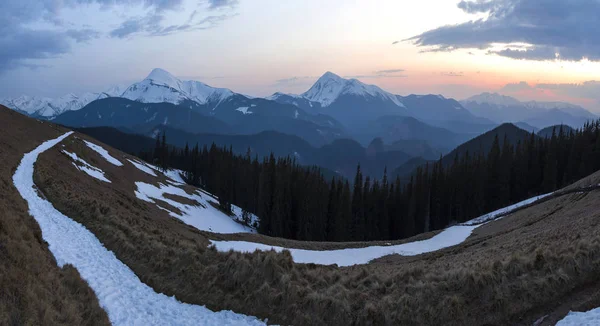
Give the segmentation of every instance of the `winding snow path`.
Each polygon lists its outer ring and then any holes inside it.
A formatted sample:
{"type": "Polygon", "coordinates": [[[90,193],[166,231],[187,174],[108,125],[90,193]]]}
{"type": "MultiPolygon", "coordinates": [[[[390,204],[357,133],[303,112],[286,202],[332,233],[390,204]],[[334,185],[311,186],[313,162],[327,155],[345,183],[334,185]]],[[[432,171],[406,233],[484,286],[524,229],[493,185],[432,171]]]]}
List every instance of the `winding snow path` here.
{"type": "Polygon", "coordinates": [[[273,250],[280,252],[283,250],[289,250],[295,263],[311,263],[323,265],[337,264],[339,266],[349,266],[369,263],[372,260],[385,256],[393,254],[398,254],[404,256],[413,256],[442,249],[459,244],[466,240],[478,225],[470,226],[457,225],[449,228],[429,239],[396,245],[386,246],[374,246],[359,248],[352,248],[333,250],[326,250],[322,251],[287,248],[243,241],[210,241],[216,247],[218,251],[225,252],[232,250],[242,252],[253,252],[256,250],[266,251],[273,250]]]}
{"type": "Polygon", "coordinates": [[[39,155],[72,134],[71,131],[63,136],[45,142],[30,153],[25,154],[13,177],[14,185],[28,204],[30,213],[40,225],[43,237],[57,261],[58,265],[72,264],[95,292],[101,305],[107,312],[111,323],[115,325],[264,325],[256,318],[234,313],[230,311],[213,312],[202,306],[181,303],[172,297],[157,293],[153,289],[141,282],[135,274],[110,251],[106,249],[94,235],[83,226],[56,210],[51,203],[39,196],[34,188],[33,175],[35,163],[39,155]]]}
{"type": "Polygon", "coordinates": [[[241,252],[253,252],[257,250],[265,251],[274,250],[278,252],[289,250],[295,263],[310,263],[324,265],[353,266],[351,265],[367,264],[372,260],[392,254],[398,254],[404,256],[412,256],[435,251],[461,244],[470,236],[473,230],[493,220],[501,219],[503,215],[523,206],[528,205],[553,193],[549,193],[527,199],[515,204],[505,207],[458,225],[447,228],[430,239],[389,246],[374,246],[359,248],[352,248],[333,250],[309,250],[280,247],[245,241],[211,241],[218,251],[226,252],[231,250],[241,252]]]}

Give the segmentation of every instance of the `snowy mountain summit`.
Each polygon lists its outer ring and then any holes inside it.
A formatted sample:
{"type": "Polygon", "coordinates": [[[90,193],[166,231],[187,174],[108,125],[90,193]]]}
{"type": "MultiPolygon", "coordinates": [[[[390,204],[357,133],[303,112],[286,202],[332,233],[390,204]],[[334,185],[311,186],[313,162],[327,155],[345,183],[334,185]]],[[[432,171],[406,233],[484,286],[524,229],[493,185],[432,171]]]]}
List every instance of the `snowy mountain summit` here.
{"type": "Polygon", "coordinates": [[[379,86],[365,84],[356,79],[345,79],[331,72],[326,72],[323,76],[319,78],[315,84],[306,92],[301,95],[303,97],[311,101],[320,103],[322,107],[326,107],[330,105],[343,95],[351,95],[367,97],[376,97],[385,100],[390,100],[400,107],[404,107],[397,96],[387,92],[378,87],[379,86]]]}
{"type": "Polygon", "coordinates": [[[223,100],[234,94],[233,92],[228,89],[211,87],[203,83],[196,81],[182,81],[163,69],[155,68],[143,81],[131,85],[122,95],[122,97],[132,100],[145,103],[157,103],[166,102],[176,104],[189,100],[201,104],[212,102],[218,103],[223,100]]]}
{"type": "Polygon", "coordinates": [[[50,119],[58,115],[68,111],[77,111],[96,99],[118,96],[120,95],[120,88],[115,86],[101,93],[96,93],[90,92],[77,95],[71,93],[61,97],[55,98],[50,98],[30,96],[22,96],[14,98],[10,98],[0,99],[0,104],[22,112],[28,115],[40,118],[46,118],[50,119]]]}

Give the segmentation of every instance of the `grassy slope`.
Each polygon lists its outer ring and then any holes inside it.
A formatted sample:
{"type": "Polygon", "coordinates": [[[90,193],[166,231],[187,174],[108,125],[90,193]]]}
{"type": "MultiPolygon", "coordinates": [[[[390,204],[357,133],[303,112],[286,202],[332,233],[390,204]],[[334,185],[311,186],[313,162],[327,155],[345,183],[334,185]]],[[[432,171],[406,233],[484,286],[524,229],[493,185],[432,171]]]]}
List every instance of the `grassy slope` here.
{"type": "Polygon", "coordinates": [[[46,140],[58,137],[67,130],[45,123],[41,123],[0,106],[0,120],[3,126],[0,130],[0,156],[3,160],[0,169],[0,253],[0,324],[5,325],[108,325],[107,315],[100,307],[94,293],[80,277],[76,269],[69,265],[59,268],[42,237],[38,224],[28,213],[27,205],[17,191],[12,182],[12,176],[25,152],[29,152],[46,140]]]}
{"type": "MultiPolygon", "coordinates": [[[[595,207],[600,198],[600,191],[562,196],[520,211],[499,221],[480,227],[463,245],[415,257],[387,256],[368,265],[343,268],[293,264],[288,254],[264,253],[243,254],[235,253],[219,253],[206,247],[209,238],[224,238],[205,232],[200,232],[179,222],[153,206],[138,200],[133,195],[133,181],[156,182],[126,163],[124,167],[113,167],[74,138],[64,142],[67,148],[105,171],[112,184],[104,184],[72,168],[67,158],[55,148],[41,155],[35,173],[36,183],[57,208],[86,226],[145,282],[156,289],[186,302],[204,304],[213,309],[229,309],[286,324],[338,325],[361,324],[529,324],[550,312],[547,322],[561,317],[570,309],[583,309],[600,304],[600,294],[587,294],[586,300],[580,300],[584,289],[600,284],[600,242],[596,235],[599,230],[600,214],[595,207]]],[[[262,242],[293,246],[298,243],[280,239],[271,239],[256,235],[262,242]]],[[[579,183],[597,182],[597,175],[579,183]]],[[[123,154],[111,149],[113,156],[121,158],[123,154]]]]}

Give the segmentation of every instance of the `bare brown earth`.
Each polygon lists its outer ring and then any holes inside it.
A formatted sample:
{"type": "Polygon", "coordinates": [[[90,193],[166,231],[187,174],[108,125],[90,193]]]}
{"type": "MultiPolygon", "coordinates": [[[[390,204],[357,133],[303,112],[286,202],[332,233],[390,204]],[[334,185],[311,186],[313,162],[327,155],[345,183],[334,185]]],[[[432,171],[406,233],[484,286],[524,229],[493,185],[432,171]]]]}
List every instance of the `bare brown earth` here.
{"type": "Polygon", "coordinates": [[[33,120],[0,106],[0,286],[0,325],[109,325],[108,318],[104,310],[99,306],[96,296],[79,274],[76,269],[69,265],[59,268],[45,241],[37,223],[28,213],[27,203],[20,196],[12,181],[12,177],[24,154],[32,150],[44,141],[57,137],[66,132],[63,128],[33,120]]]}

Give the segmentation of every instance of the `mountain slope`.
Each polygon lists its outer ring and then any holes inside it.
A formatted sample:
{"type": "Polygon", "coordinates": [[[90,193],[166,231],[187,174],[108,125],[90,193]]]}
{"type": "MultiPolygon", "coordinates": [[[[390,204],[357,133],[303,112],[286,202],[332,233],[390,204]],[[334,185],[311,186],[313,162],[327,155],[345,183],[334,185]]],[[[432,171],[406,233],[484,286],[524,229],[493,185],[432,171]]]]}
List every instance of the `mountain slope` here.
{"type": "Polygon", "coordinates": [[[442,160],[445,165],[450,165],[454,161],[455,157],[462,158],[467,152],[472,156],[482,153],[483,155],[487,155],[492,147],[495,137],[498,137],[501,149],[504,142],[505,136],[509,143],[515,145],[519,141],[523,141],[531,137],[531,133],[519,128],[513,124],[505,123],[494,129],[472,139],[459,146],[448,154],[444,156],[442,160]]]}
{"type": "Polygon", "coordinates": [[[458,134],[443,128],[431,126],[416,119],[411,117],[395,116],[382,116],[367,125],[362,133],[355,132],[356,137],[362,142],[372,140],[373,138],[380,137],[388,144],[403,140],[408,141],[425,141],[433,147],[442,152],[446,152],[471,138],[468,134],[458,134]]]}
{"type": "Polygon", "coordinates": [[[192,132],[230,132],[230,127],[218,119],[201,115],[185,107],[167,103],[143,103],[131,101],[123,98],[108,98],[94,101],[81,110],[66,112],[56,118],[54,122],[72,127],[98,127],[102,126],[119,127],[127,127],[142,132],[148,132],[158,124],[168,125],[192,132]]]}
{"type": "Polygon", "coordinates": [[[326,116],[311,116],[292,106],[282,106],[273,102],[260,99],[254,100],[239,97],[234,95],[228,99],[218,108],[214,114],[202,114],[206,112],[195,102],[184,102],[178,105],[167,103],[143,103],[122,98],[108,98],[95,101],[78,111],[69,111],[55,118],[54,122],[73,127],[97,127],[104,126],[126,128],[142,134],[147,134],[158,125],[166,125],[192,133],[225,134],[253,134],[265,131],[271,130],[299,136],[316,146],[320,146],[344,135],[344,131],[340,129],[338,122],[326,116]],[[252,101],[251,105],[245,101],[252,101]]]}
{"type": "MultiPolygon", "coordinates": [[[[152,134],[164,132],[167,136],[167,143],[183,148],[186,144],[192,148],[195,144],[210,147],[213,143],[220,147],[232,148],[235,154],[246,155],[249,149],[252,157],[257,157],[261,160],[272,153],[277,157],[292,157],[300,164],[308,166],[317,166],[334,172],[349,179],[353,177],[359,162],[364,173],[373,177],[381,177],[386,167],[399,165],[412,157],[400,150],[391,150],[372,153],[355,141],[347,139],[336,140],[329,144],[319,147],[315,147],[300,137],[273,131],[266,131],[255,134],[245,135],[195,134],[173,128],[168,125],[162,125],[152,129],[152,134]]],[[[154,145],[153,139],[139,135],[130,134],[111,128],[79,128],[78,131],[94,137],[116,148],[132,153],[137,153],[145,149],[152,149],[154,145]]]]}
{"type": "Polygon", "coordinates": [[[574,132],[576,130],[566,125],[556,125],[554,126],[550,126],[540,130],[536,133],[539,137],[545,138],[549,138],[552,136],[553,132],[558,136],[561,129],[562,129],[562,131],[565,135],[569,135],[570,132],[574,132]]]}
{"type": "Polygon", "coordinates": [[[2,163],[0,167],[0,207],[3,211],[0,215],[0,276],[0,287],[2,291],[0,298],[0,324],[15,325],[111,325],[108,316],[99,303],[95,293],[72,265],[58,265],[57,260],[50,251],[38,224],[30,214],[28,204],[19,194],[13,183],[13,176],[25,153],[32,150],[45,141],[59,136],[69,130],[48,123],[44,123],[31,119],[0,105],[0,120],[4,126],[0,130],[0,151],[2,155],[2,163]]]}
{"type": "MultiPolygon", "coordinates": [[[[172,182],[159,172],[153,178],[126,161],[136,159],[82,134],[76,134],[40,155],[31,169],[36,187],[53,208],[85,227],[112,256],[128,267],[138,281],[144,282],[155,292],[168,294],[167,300],[205,306],[213,311],[229,310],[256,316],[271,323],[301,325],[403,324],[432,325],[450,324],[463,325],[531,325],[540,320],[553,325],[571,311],[584,311],[596,307],[600,301],[600,252],[598,214],[595,208],[600,200],[600,173],[595,173],[551,195],[500,215],[496,219],[472,228],[457,244],[456,237],[446,237],[447,243],[456,245],[431,252],[418,250],[458,229],[469,229],[461,225],[438,233],[432,232],[401,241],[338,243],[303,242],[243,233],[230,235],[206,232],[185,224],[163,209],[174,210],[176,205],[195,205],[182,196],[168,195],[161,201],[149,202],[136,197],[137,182],[166,185],[172,182]],[[390,246],[408,250],[349,268],[295,263],[298,257],[286,252],[268,251],[272,246],[294,249],[294,254],[313,253],[308,258],[323,257],[314,253],[337,249],[330,258],[356,259],[358,253],[370,250],[384,251],[390,246]],[[113,182],[102,182],[81,172],[62,150],[72,153],[101,169],[113,182]],[[265,249],[248,253],[220,252],[213,247],[214,242],[234,244],[244,243],[263,244],[265,249]],[[83,139],[105,148],[112,157],[125,161],[123,166],[115,166],[84,144],[83,139]]],[[[38,122],[0,107],[0,121],[9,122],[1,131],[0,149],[4,160],[0,170],[3,210],[0,233],[1,283],[0,309],[2,320],[15,324],[110,324],[95,296],[108,300],[129,294],[130,282],[113,291],[94,293],[77,275],[77,270],[69,265],[58,267],[35,220],[30,215],[28,205],[20,196],[11,179],[23,154],[68,131],[49,122],[38,122]]],[[[121,306],[128,313],[118,316],[124,320],[144,311],[142,317],[160,319],[174,312],[160,305],[149,311],[142,308],[147,296],[142,296],[139,301],[121,306]]],[[[204,193],[197,188],[179,185],[183,195],[204,193]]],[[[83,260],[95,255],[79,255],[83,260]]]]}

